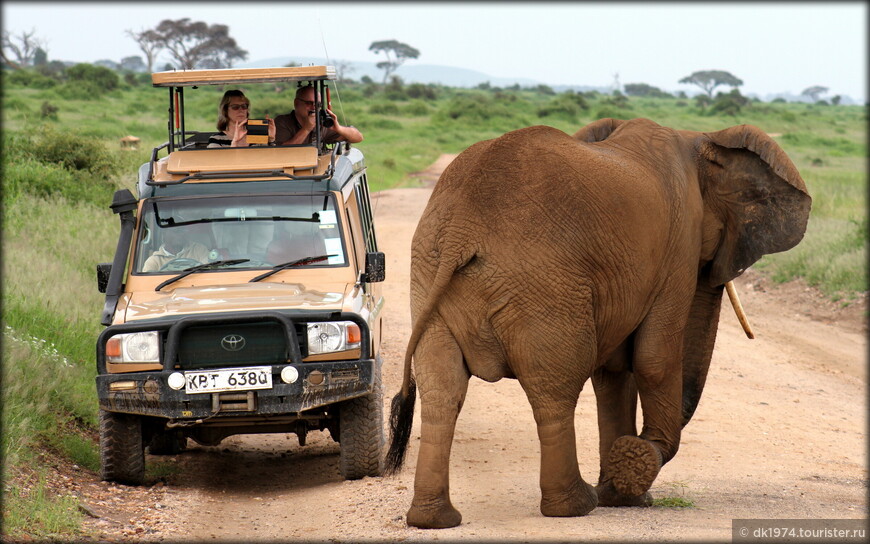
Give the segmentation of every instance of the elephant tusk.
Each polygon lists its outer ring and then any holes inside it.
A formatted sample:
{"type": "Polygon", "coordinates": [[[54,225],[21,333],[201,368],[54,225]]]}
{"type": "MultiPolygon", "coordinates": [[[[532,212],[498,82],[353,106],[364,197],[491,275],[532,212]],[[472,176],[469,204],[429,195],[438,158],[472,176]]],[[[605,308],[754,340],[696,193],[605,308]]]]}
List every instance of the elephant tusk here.
{"type": "Polygon", "coordinates": [[[735,287],[733,281],[728,281],[725,285],[728,296],[737,317],[744,331],[749,339],[754,339],[754,334],[751,328],[746,315],[741,304],[735,287]]]}

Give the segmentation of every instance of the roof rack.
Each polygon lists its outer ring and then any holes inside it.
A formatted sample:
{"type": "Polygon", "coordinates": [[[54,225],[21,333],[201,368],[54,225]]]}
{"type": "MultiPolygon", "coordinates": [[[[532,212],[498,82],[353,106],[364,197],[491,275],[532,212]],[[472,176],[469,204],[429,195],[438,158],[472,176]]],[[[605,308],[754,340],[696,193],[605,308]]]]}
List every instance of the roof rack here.
{"type": "Polygon", "coordinates": [[[236,69],[185,70],[158,72],[152,74],[152,83],[154,87],[179,87],[203,85],[216,85],[246,83],[259,83],[289,81],[305,81],[336,80],[336,69],[332,66],[306,66],[299,67],[254,68],[236,69]]]}

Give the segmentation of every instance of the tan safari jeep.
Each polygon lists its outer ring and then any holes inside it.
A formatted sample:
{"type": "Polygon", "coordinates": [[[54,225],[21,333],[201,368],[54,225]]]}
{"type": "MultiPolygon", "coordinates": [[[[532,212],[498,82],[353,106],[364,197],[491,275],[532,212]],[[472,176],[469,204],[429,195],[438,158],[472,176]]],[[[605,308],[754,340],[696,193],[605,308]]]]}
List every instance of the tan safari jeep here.
{"type": "Polygon", "coordinates": [[[183,90],[208,85],[246,86],[281,81],[312,83],[318,89],[317,106],[335,72],[330,66],[288,68],[205,70],[153,73],[153,86],[169,89],[169,141],[153,150],[151,160],[140,168],[136,198],[128,189],[116,192],[111,208],[120,217],[121,229],[114,261],[97,265],[98,288],[107,295],[101,322],[107,326],[97,340],[97,388],[100,410],[101,478],[133,485],[144,482],[146,448],[153,455],[180,453],[189,438],[203,445],[215,445],[230,434],[295,433],[303,446],[309,430],[327,431],[340,445],[340,470],[344,479],[381,474],[383,437],[380,345],[382,324],[384,256],[377,248],[363,154],[346,143],[236,148],[206,148],[209,133],[185,130],[183,90]]]}

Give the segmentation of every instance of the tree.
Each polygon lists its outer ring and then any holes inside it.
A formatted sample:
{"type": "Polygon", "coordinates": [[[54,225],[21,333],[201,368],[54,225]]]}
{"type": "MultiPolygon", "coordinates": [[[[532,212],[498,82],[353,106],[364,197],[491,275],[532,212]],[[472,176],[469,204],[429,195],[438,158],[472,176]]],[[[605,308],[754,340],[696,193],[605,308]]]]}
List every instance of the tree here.
{"type": "Polygon", "coordinates": [[[153,30],[143,30],[137,33],[129,29],[125,31],[127,35],[134,39],[145,56],[147,67],[147,72],[153,72],[153,68],[158,52],[163,49],[162,36],[153,30]]]}
{"type": "Polygon", "coordinates": [[[22,68],[32,66],[38,50],[46,51],[46,47],[44,41],[35,37],[35,29],[28,32],[22,32],[16,36],[4,31],[2,37],[2,43],[3,59],[5,63],[15,67],[22,68]],[[10,59],[7,55],[7,50],[14,58],[14,60],[10,59]]]}
{"type": "Polygon", "coordinates": [[[39,46],[34,53],[33,64],[35,66],[45,66],[48,62],[48,56],[46,51],[39,46]]]}
{"type": "Polygon", "coordinates": [[[377,54],[383,52],[386,56],[387,60],[376,64],[377,67],[384,70],[384,75],[383,84],[386,84],[390,74],[394,72],[405,60],[418,58],[420,54],[418,50],[404,43],[394,40],[372,42],[369,49],[377,54]]]}
{"type": "Polygon", "coordinates": [[[343,83],[351,81],[349,74],[357,70],[356,69],[351,62],[342,60],[337,60],[333,62],[336,72],[337,79],[339,83],[343,83]]]}
{"type": "Polygon", "coordinates": [[[120,68],[126,71],[140,73],[148,71],[150,72],[150,70],[143,61],[140,56],[130,56],[122,59],[120,63],[120,68]]]}
{"type": "Polygon", "coordinates": [[[679,81],[679,83],[686,83],[698,86],[711,98],[716,87],[724,84],[736,88],[743,84],[743,81],[726,71],[713,70],[707,71],[697,71],[679,81]]]}
{"type": "Polygon", "coordinates": [[[200,21],[192,22],[187,18],[176,20],[163,20],[154,30],[159,36],[159,43],[168,51],[175,61],[177,69],[214,68],[230,68],[235,60],[243,60],[247,58],[248,52],[238,47],[235,40],[228,35],[228,26],[218,24],[210,25],[200,21]]]}
{"type": "Polygon", "coordinates": [[[829,90],[827,87],[815,85],[807,88],[802,91],[801,96],[808,96],[813,102],[817,102],[822,94],[826,94],[829,90]]]}

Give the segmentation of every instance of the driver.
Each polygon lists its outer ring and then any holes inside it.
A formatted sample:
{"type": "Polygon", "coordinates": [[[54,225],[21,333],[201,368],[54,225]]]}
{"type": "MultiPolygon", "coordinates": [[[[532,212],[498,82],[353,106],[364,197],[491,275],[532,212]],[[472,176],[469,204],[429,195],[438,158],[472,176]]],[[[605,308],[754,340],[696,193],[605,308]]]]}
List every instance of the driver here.
{"type": "Polygon", "coordinates": [[[209,262],[209,251],[203,244],[185,240],[182,229],[176,228],[168,228],[164,234],[164,241],[160,248],[147,258],[142,269],[143,272],[152,272],[161,270],[165,265],[174,260],[185,259],[197,261],[197,264],[203,264],[209,262]]]}

